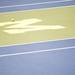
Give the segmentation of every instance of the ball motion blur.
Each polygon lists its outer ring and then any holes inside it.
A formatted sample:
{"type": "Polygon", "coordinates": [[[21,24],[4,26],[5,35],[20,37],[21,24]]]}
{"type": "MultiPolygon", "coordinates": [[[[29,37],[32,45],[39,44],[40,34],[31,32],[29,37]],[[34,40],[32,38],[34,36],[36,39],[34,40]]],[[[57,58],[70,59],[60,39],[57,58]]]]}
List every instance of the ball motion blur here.
{"type": "Polygon", "coordinates": [[[11,21],[14,22],[16,20],[13,18],[11,18],[11,21]]]}

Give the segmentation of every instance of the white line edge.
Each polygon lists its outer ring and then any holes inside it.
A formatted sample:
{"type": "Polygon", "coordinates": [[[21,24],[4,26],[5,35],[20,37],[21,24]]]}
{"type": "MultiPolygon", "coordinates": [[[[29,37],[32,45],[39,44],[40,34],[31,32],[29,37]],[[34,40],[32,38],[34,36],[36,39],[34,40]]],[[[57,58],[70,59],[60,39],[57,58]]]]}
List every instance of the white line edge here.
{"type": "Polygon", "coordinates": [[[71,0],[63,0],[61,1],[54,1],[50,2],[52,1],[44,2],[36,3],[28,4],[18,5],[6,6],[0,7],[0,8],[4,8],[15,7],[22,6],[26,6],[37,5],[41,4],[54,3],[64,2],[73,1],[71,0]]]}
{"type": "Polygon", "coordinates": [[[4,12],[0,12],[0,14],[6,14],[4,13],[9,14],[7,13],[11,14],[9,13],[13,14],[11,13],[17,13],[15,12],[20,13],[18,12],[22,13],[21,12],[34,11],[40,11],[44,10],[57,9],[70,7],[75,7],[75,5],[69,5],[67,6],[62,6],[56,7],[44,8],[35,9],[27,10],[18,10],[10,12],[11,11],[4,12]]]}
{"type": "Polygon", "coordinates": [[[75,48],[75,46],[70,46],[72,47],[68,47],[58,48],[52,49],[42,50],[36,51],[24,52],[19,53],[7,54],[0,55],[0,58],[5,57],[15,56],[22,55],[33,54],[38,53],[42,53],[46,52],[55,51],[66,49],[70,49],[75,48]]]}
{"type": "Polygon", "coordinates": [[[75,39],[75,37],[71,37],[73,38],[68,38],[56,39],[51,39],[53,40],[49,39],[51,40],[40,41],[32,42],[24,43],[16,44],[6,45],[0,46],[1,47],[5,47],[14,46],[27,45],[28,43],[28,45],[32,44],[41,43],[54,41],[61,41],[68,40],[75,39]]]}

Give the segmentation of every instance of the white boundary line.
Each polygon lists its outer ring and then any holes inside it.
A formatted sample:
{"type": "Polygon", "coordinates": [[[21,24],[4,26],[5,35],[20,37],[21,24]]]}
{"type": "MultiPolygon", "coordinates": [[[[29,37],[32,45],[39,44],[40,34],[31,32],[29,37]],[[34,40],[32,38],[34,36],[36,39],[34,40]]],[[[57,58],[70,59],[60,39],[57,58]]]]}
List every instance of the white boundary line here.
{"type": "Polygon", "coordinates": [[[35,42],[23,43],[18,44],[6,45],[0,46],[1,47],[7,47],[14,46],[27,45],[28,43],[28,45],[32,44],[41,43],[47,42],[51,42],[54,41],[52,42],[57,41],[61,41],[68,40],[75,39],[75,37],[71,37],[73,38],[69,38],[57,39],[52,40],[50,39],[51,40],[41,41],[35,42]]]}
{"type": "Polygon", "coordinates": [[[67,6],[60,6],[56,7],[44,8],[35,9],[25,10],[18,10],[14,11],[10,12],[12,11],[0,12],[0,14],[6,14],[19,13],[31,11],[41,11],[46,10],[55,9],[66,8],[71,7],[75,7],[75,5],[69,5],[67,6]]]}
{"type": "Polygon", "coordinates": [[[36,51],[24,52],[19,53],[7,54],[0,55],[0,58],[5,57],[15,56],[22,55],[30,54],[41,53],[53,51],[56,51],[66,49],[70,49],[75,48],[75,46],[70,46],[72,47],[68,47],[58,48],[52,49],[42,50],[36,51]]]}
{"type": "Polygon", "coordinates": [[[64,2],[73,1],[71,0],[64,0],[60,1],[54,1],[50,2],[52,1],[44,2],[36,3],[28,4],[18,5],[6,6],[0,7],[0,8],[4,8],[13,7],[24,6],[37,5],[41,4],[54,3],[64,2]]]}
{"type": "MultiPolygon", "coordinates": [[[[69,5],[65,6],[59,6],[46,8],[41,8],[37,9],[25,10],[24,9],[24,13],[26,11],[37,11],[38,9],[38,11],[42,10],[40,11],[45,10],[55,9],[66,8],[71,7],[75,7],[75,5],[69,5]]],[[[20,12],[23,11],[23,10],[20,10],[20,12]]],[[[14,11],[13,10],[13,12],[14,12],[14,11]]],[[[17,11],[16,10],[16,12],[17,12],[17,11]]],[[[10,13],[10,12],[9,11],[9,13],[10,13]]]]}

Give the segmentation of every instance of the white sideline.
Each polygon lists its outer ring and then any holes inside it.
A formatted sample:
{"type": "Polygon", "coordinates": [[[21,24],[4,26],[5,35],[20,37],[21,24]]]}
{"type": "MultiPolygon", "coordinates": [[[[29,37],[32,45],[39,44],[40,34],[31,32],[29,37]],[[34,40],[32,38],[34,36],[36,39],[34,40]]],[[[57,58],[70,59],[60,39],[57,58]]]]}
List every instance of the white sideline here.
{"type": "Polygon", "coordinates": [[[64,0],[60,1],[54,1],[50,2],[52,1],[44,2],[36,3],[28,4],[18,5],[6,6],[0,7],[1,8],[6,8],[11,7],[24,6],[37,5],[41,4],[54,3],[64,2],[73,1],[71,0],[64,0]]]}
{"type": "Polygon", "coordinates": [[[68,40],[75,39],[75,37],[70,37],[72,38],[66,38],[60,39],[48,40],[36,42],[24,43],[16,44],[8,45],[4,45],[0,46],[1,47],[6,47],[17,46],[29,44],[33,44],[40,43],[48,42],[57,41],[61,41],[68,40]]]}
{"type": "Polygon", "coordinates": [[[0,58],[5,57],[15,56],[22,55],[30,54],[41,53],[45,52],[56,51],[56,50],[59,51],[57,50],[69,49],[75,48],[75,46],[70,46],[72,47],[68,47],[58,48],[52,49],[42,50],[36,51],[24,52],[19,53],[7,54],[0,55],[0,58]]]}

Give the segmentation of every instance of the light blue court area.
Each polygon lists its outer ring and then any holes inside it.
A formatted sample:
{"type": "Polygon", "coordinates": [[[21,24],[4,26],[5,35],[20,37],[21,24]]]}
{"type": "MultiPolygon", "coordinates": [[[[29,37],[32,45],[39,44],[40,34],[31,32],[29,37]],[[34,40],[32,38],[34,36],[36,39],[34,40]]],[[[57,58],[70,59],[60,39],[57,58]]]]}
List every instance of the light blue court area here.
{"type": "Polygon", "coordinates": [[[75,38],[71,38],[73,39],[65,39],[52,41],[48,41],[35,43],[30,44],[16,45],[10,46],[0,47],[0,74],[3,75],[75,75],[75,38]]]}
{"type": "Polygon", "coordinates": [[[26,10],[40,9],[50,8],[57,7],[66,6],[70,6],[75,5],[75,1],[73,0],[18,0],[20,1],[16,0],[8,1],[9,0],[4,0],[0,2],[0,12],[6,12],[13,11],[26,10]]]}
{"type": "Polygon", "coordinates": [[[0,6],[6,6],[17,5],[26,4],[37,3],[47,2],[51,1],[49,2],[56,1],[64,1],[62,0],[3,0],[0,2],[0,6]]]}

